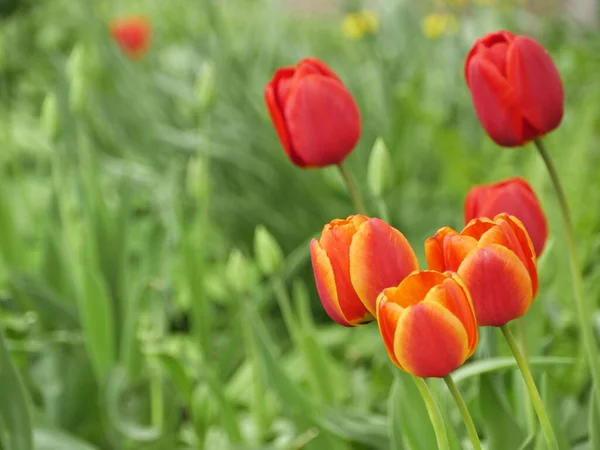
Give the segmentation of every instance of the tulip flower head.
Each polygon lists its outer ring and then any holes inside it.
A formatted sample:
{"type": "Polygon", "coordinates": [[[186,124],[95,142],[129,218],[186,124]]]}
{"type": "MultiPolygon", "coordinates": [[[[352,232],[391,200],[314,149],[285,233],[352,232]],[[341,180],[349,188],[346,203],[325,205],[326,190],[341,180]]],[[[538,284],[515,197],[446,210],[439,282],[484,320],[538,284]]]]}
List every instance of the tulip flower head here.
{"type": "Polygon", "coordinates": [[[110,33],[115,41],[126,55],[134,59],[138,58],[145,55],[150,46],[151,30],[151,25],[145,17],[123,17],[113,21],[110,26],[110,33]]]}
{"type": "Polygon", "coordinates": [[[440,271],[454,271],[461,277],[470,293],[477,318],[478,326],[502,326],[512,320],[524,315],[529,309],[538,289],[538,278],[535,251],[525,228],[518,218],[504,214],[498,214],[493,220],[485,218],[474,219],[459,233],[448,227],[443,228],[425,242],[425,251],[429,269],[440,271]]]}
{"type": "Polygon", "coordinates": [[[352,96],[338,76],[321,61],[314,58],[302,59],[295,67],[287,67],[277,70],[265,89],[265,100],[276,131],[287,156],[296,165],[303,168],[320,167],[339,164],[351,153],[359,139],[361,132],[361,123],[359,110],[352,96]]]}
{"type": "Polygon", "coordinates": [[[423,271],[410,274],[398,286],[384,289],[377,299],[377,321],[390,359],[402,370],[419,377],[444,377],[463,364],[475,351],[478,341],[478,330],[473,305],[468,291],[460,277],[452,272],[442,273],[434,271],[423,271]]]}
{"type": "Polygon", "coordinates": [[[507,147],[521,146],[529,141],[537,139],[558,127],[562,119],[564,98],[562,82],[556,66],[546,50],[536,41],[526,36],[516,36],[507,31],[500,31],[483,36],[477,40],[468,54],[465,65],[465,79],[470,90],[475,111],[479,120],[489,136],[499,145],[507,147]]]}
{"type": "Polygon", "coordinates": [[[481,217],[492,218],[501,213],[506,213],[517,217],[524,225],[532,241],[537,257],[539,257],[545,245],[548,234],[547,221],[539,200],[530,185],[524,178],[514,177],[491,184],[474,186],[467,194],[464,206],[464,216],[465,224],[473,219],[481,217]]]}
{"type": "Polygon", "coordinates": [[[360,215],[353,215],[344,220],[340,219],[333,220],[323,228],[320,240],[313,239],[310,246],[312,263],[316,285],[323,307],[332,319],[343,326],[356,326],[374,321],[376,298],[384,288],[396,285],[410,273],[418,269],[418,261],[412,248],[402,233],[381,220],[360,215]]]}

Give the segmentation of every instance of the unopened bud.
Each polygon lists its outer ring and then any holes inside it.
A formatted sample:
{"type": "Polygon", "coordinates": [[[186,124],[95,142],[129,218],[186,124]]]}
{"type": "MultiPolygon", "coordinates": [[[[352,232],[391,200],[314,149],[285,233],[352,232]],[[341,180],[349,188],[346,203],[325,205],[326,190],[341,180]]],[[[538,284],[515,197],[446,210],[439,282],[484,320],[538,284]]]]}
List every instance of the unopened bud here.
{"type": "Polygon", "coordinates": [[[264,275],[271,275],[277,272],[283,263],[284,259],[283,251],[275,239],[264,226],[261,225],[256,228],[254,238],[254,252],[257,265],[264,275]]]}
{"type": "Polygon", "coordinates": [[[367,171],[367,180],[369,188],[374,196],[380,197],[392,187],[393,183],[393,165],[392,160],[386,145],[382,138],[378,138],[373,146],[369,159],[367,171]]]}

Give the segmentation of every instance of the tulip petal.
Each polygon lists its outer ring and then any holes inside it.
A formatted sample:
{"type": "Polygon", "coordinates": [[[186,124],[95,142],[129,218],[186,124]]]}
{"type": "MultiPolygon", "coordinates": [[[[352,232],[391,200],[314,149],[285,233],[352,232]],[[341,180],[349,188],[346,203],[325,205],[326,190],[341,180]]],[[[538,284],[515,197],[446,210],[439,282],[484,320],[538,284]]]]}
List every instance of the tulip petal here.
{"type": "Polygon", "coordinates": [[[434,236],[427,239],[424,244],[426,259],[429,269],[435,271],[442,272],[447,271],[444,253],[444,241],[447,236],[453,236],[458,234],[456,231],[449,227],[444,227],[439,229],[434,236]]]}
{"type": "Polygon", "coordinates": [[[345,319],[352,324],[359,324],[371,321],[373,318],[361,301],[351,284],[350,276],[349,255],[349,250],[353,237],[361,223],[368,219],[364,216],[356,215],[344,220],[335,220],[325,226],[321,236],[320,245],[326,253],[332,267],[336,286],[339,307],[345,319]]]}
{"type": "Polygon", "coordinates": [[[297,166],[301,167],[305,167],[306,165],[293,149],[285,119],[283,114],[283,103],[280,98],[280,95],[287,97],[291,88],[290,81],[295,71],[294,67],[286,67],[277,70],[271,81],[267,85],[264,92],[266,104],[275,129],[284,150],[289,159],[297,166]]]}
{"type": "Polygon", "coordinates": [[[533,296],[536,297],[538,286],[537,259],[533,244],[526,230],[524,225],[518,218],[504,214],[499,214],[494,219],[504,231],[506,235],[511,237],[511,242],[510,249],[519,248],[520,252],[515,252],[524,264],[528,271],[532,282],[533,296]]]}
{"type": "Polygon", "coordinates": [[[429,292],[424,301],[438,303],[442,305],[456,316],[465,328],[468,338],[468,347],[469,357],[474,353],[478,340],[478,335],[477,324],[474,309],[470,295],[463,281],[454,273],[448,271],[445,275],[450,276],[442,284],[435,287],[429,292]]]}
{"type": "Polygon", "coordinates": [[[453,314],[438,303],[426,302],[407,308],[399,319],[394,339],[394,351],[400,366],[413,375],[421,377],[444,377],[463,364],[466,359],[468,351],[468,339],[466,331],[462,324],[453,314]]]}
{"type": "Polygon", "coordinates": [[[513,42],[507,54],[507,75],[509,84],[513,87],[516,96],[520,103],[520,108],[524,118],[541,134],[545,134],[555,129],[560,124],[563,114],[564,94],[560,75],[552,59],[546,50],[536,41],[526,36],[518,36],[513,42]]]}
{"type": "Polygon", "coordinates": [[[468,223],[462,231],[461,234],[466,236],[470,236],[478,240],[483,236],[483,234],[496,225],[493,220],[484,217],[480,217],[472,220],[468,223]]]}
{"type": "Polygon", "coordinates": [[[418,260],[410,244],[401,232],[379,219],[374,218],[362,224],[354,236],[350,248],[350,276],[353,287],[363,303],[371,313],[375,315],[375,304],[378,296],[384,288],[396,286],[409,274],[418,269],[418,260]]]}
{"type": "Polygon", "coordinates": [[[444,282],[447,278],[447,276],[437,271],[430,270],[426,271],[415,272],[406,277],[397,287],[388,288],[383,291],[385,294],[388,302],[395,303],[405,308],[415,305],[423,300],[431,289],[435,286],[444,282]]]}
{"type": "MultiPolygon", "coordinates": [[[[487,198],[480,202],[476,215],[492,218],[498,214],[503,213],[515,216],[523,223],[532,241],[536,255],[540,255],[543,250],[548,235],[547,222],[539,201],[534,192],[525,180],[518,178],[513,178],[501,183],[491,189],[487,198]]],[[[465,216],[467,216],[467,206],[465,203],[465,216]]]]}
{"type": "Polygon", "coordinates": [[[522,316],[527,312],[533,299],[532,282],[529,274],[525,266],[515,253],[501,245],[493,244],[485,248],[479,248],[470,253],[459,268],[458,274],[462,279],[470,292],[479,326],[502,326],[512,320],[522,316]]]}
{"type": "Polygon", "coordinates": [[[481,213],[482,208],[482,204],[486,202],[489,196],[491,189],[489,186],[483,185],[477,185],[472,187],[465,198],[464,211],[464,220],[465,226],[470,220],[481,217],[488,217],[487,215],[481,213]]]}
{"type": "Polygon", "coordinates": [[[290,138],[294,145],[294,151],[307,166],[323,166],[341,163],[353,149],[358,141],[361,131],[360,114],[354,99],[342,83],[332,78],[319,75],[307,75],[296,82],[284,109],[284,113],[290,138]]]}
{"type": "Polygon", "coordinates": [[[404,308],[392,302],[389,302],[384,292],[382,292],[378,298],[377,303],[377,320],[380,332],[386,348],[388,355],[392,362],[402,370],[404,370],[398,361],[394,353],[394,342],[398,320],[405,310],[404,308]]]}
{"type": "Polygon", "coordinates": [[[337,81],[342,82],[340,78],[323,62],[316,58],[304,58],[298,62],[297,66],[297,70],[303,75],[310,74],[319,74],[333,79],[337,81]]]}
{"type": "Polygon", "coordinates": [[[447,235],[444,240],[443,245],[443,249],[445,261],[445,270],[456,272],[461,263],[470,252],[472,250],[477,247],[477,240],[470,236],[465,236],[458,234],[456,235],[447,235]]]}
{"type": "Polygon", "coordinates": [[[493,63],[476,55],[471,59],[467,68],[469,84],[475,111],[482,125],[490,137],[499,145],[508,147],[521,146],[524,142],[524,134],[523,119],[517,99],[513,90],[507,81],[501,74],[493,63]]]}
{"type": "Polygon", "coordinates": [[[330,259],[317,240],[313,239],[310,246],[311,258],[317,290],[322,304],[329,317],[339,324],[348,327],[353,325],[345,319],[339,305],[336,284],[333,270],[330,259]]]}

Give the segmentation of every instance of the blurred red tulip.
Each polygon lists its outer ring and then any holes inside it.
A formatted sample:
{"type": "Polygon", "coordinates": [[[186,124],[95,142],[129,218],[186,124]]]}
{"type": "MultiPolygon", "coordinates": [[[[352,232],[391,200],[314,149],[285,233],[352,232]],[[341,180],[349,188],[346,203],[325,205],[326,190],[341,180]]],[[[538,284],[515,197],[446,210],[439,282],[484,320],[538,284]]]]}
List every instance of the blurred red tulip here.
{"type": "Polygon", "coordinates": [[[475,351],[478,341],[478,330],[473,305],[468,291],[460,277],[453,272],[441,273],[433,271],[424,271],[411,273],[398,286],[384,289],[377,301],[377,318],[381,334],[390,359],[402,370],[419,377],[444,377],[464,363],[475,351]]]}
{"type": "Polygon", "coordinates": [[[351,153],[359,139],[361,131],[361,123],[359,110],[352,96],[338,77],[320,60],[313,58],[307,58],[300,61],[297,66],[278,69],[265,89],[265,100],[276,131],[288,158],[296,165],[303,168],[318,167],[339,164],[351,153]]]}
{"type": "Polygon", "coordinates": [[[110,33],[113,38],[126,55],[134,59],[141,57],[148,51],[150,45],[151,33],[151,25],[147,19],[143,17],[123,17],[114,20],[110,26],[110,33]]]}
{"type": "Polygon", "coordinates": [[[526,36],[516,36],[507,31],[498,31],[484,36],[477,40],[467,56],[465,67],[465,79],[470,90],[475,111],[482,125],[491,139],[499,145],[507,147],[521,146],[527,142],[538,138],[558,127],[562,119],[564,98],[562,82],[555,64],[545,49],[536,41],[526,36]]]}
{"type": "Polygon", "coordinates": [[[471,296],[479,326],[502,326],[512,320],[524,315],[529,309],[538,289],[538,278],[535,251],[525,228],[516,217],[501,213],[492,220],[485,218],[474,219],[459,233],[448,227],[443,228],[425,242],[425,251],[428,265],[431,270],[456,272],[464,282],[471,296]]]}
{"type": "Polygon", "coordinates": [[[340,219],[333,220],[323,228],[320,240],[313,239],[310,246],[312,263],[317,289],[324,308],[332,319],[344,326],[355,326],[374,321],[376,298],[384,288],[397,285],[410,273],[418,269],[418,261],[411,246],[401,232],[379,219],[366,217],[361,215],[353,215],[344,220],[340,219]]]}
{"type": "Polygon", "coordinates": [[[532,188],[524,178],[514,177],[502,181],[485,185],[476,185],[467,194],[464,206],[464,220],[466,225],[472,219],[483,217],[492,218],[501,213],[506,213],[517,217],[524,225],[532,241],[537,257],[541,254],[547,240],[548,232],[546,218],[539,201],[532,188]]]}

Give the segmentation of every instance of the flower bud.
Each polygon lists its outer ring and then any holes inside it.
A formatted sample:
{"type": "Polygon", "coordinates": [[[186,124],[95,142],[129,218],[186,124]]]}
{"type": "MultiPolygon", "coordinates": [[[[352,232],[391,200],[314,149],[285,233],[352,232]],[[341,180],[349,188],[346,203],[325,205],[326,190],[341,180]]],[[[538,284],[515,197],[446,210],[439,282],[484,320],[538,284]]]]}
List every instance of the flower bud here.
{"type": "Polygon", "coordinates": [[[382,138],[378,138],[375,142],[370,155],[367,171],[367,181],[372,194],[377,197],[380,197],[393,186],[393,163],[386,145],[382,138]]]}
{"type": "Polygon", "coordinates": [[[283,263],[284,259],[283,251],[275,239],[264,226],[261,225],[256,228],[254,238],[254,252],[257,264],[262,273],[267,276],[272,275],[280,269],[283,263]]]}

